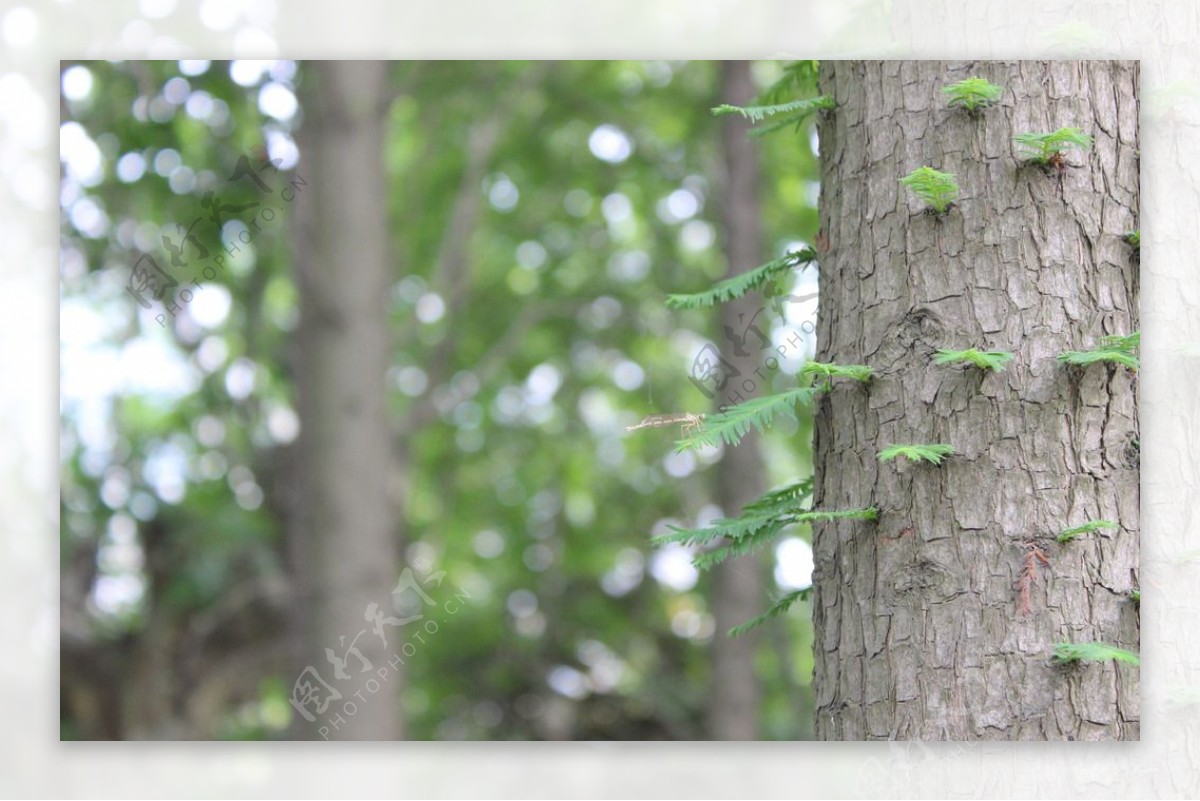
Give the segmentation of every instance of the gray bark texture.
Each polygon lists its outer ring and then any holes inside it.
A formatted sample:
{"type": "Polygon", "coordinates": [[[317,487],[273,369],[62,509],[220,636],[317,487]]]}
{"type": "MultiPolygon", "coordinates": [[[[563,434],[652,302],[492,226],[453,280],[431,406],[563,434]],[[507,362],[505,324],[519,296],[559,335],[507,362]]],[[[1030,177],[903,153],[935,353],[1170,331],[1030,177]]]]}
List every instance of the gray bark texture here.
{"type": "MultiPolygon", "coordinates": [[[[344,698],[330,706],[325,718],[343,718],[327,735],[329,739],[395,739],[402,735],[397,697],[401,682],[394,670],[379,690],[362,701],[353,694],[389,663],[390,652],[370,630],[363,613],[368,603],[378,603],[390,614],[391,594],[398,577],[395,537],[396,505],[388,486],[393,474],[390,425],[386,417],[385,380],[391,346],[384,305],[390,274],[383,151],[386,64],[379,62],[311,62],[306,65],[307,97],[299,138],[302,160],[298,170],[308,184],[296,198],[295,259],[301,311],[295,355],[300,423],[298,508],[293,532],[298,594],[294,627],[298,635],[297,671],[310,664],[332,684],[334,668],[326,659],[326,648],[345,660],[348,679],[337,685],[344,698]],[[353,642],[366,661],[345,654],[353,642]],[[353,716],[343,708],[345,698],[355,703],[353,716]]],[[[298,737],[315,739],[326,720],[299,724],[298,737]]]]}
{"type": "MultiPolygon", "coordinates": [[[[717,631],[712,642],[712,665],[708,706],[708,729],[713,740],[752,740],[757,739],[760,697],[754,659],[759,638],[756,632],[731,639],[725,632],[759,613],[765,601],[763,567],[756,553],[727,560],[713,569],[712,607],[717,631]]],[[[753,268],[763,261],[758,152],[744,124],[721,125],[723,157],[722,217],[729,277],[753,268]]],[[[726,515],[734,516],[764,492],[764,473],[757,435],[751,434],[736,448],[728,449],[718,467],[718,500],[726,515]]],[[[732,61],[721,64],[722,102],[740,105],[751,105],[757,92],[748,61],[732,61]]],[[[720,307],[722,328],[741,333],[758,310],[754,296],[740,298],[720,307]]]]}
{"type": "Polygon", "coordinates": [[[830,510],[877,506],[877,523],[844,521],[815,526],[815,729],[818,739],[1061,740],[1138,739],[1140,674],[1130,665],[1102,661],[1064,668],[1050,659],[1056,642],[1101,642],[1138,651],[1140,617],[1128,594],[1138,586],[1139,482],[1136,373],[1113,365],[1070,368],[1055,360],[1063,351],[1089,349],[1103,336],[1138,330],[1138,270],[1122,235],[1138,227],[1138,64],[1106,62],[822,62],[820,86],[838,105],[820,120],[821,220],[829,245],[821,257],[818,361],[868,364],[878,375],[869,386],[838,384],[818,404],[815,427],[815,507],[830,510]],[[1012,136],[1075,126],[1096,138],[1091,152],[1071,151],[1063,172],[1021,165],[1012,136]],[[932,215],[898,180],[921,165],[956,174],[961,198],[945,215],[932,215]],[[1004,87],[1000,103],[976,115],[947,107],[941,87],[976,74],[1004,87]],[[1000,373],[930,363],[936,348],[1012,351],[1017,357],[1000,373]],[[879,449],[896,443],[949,443],[956,453],[941,465],[877,461],[879,449]],[[1120,525],[1059,545],[1054,536],[1064,528],[1100,518],[1120,525]]]}

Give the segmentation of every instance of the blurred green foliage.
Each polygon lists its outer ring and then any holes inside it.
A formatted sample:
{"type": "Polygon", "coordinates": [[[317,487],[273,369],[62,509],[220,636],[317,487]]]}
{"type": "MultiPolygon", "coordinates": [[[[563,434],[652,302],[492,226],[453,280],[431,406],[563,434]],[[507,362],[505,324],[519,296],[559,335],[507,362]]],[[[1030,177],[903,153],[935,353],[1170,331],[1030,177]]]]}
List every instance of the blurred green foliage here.
{"type": "MultiPolygon", "coordinates": [[[[707,578],[689,573],[692,553],[650,547],[650,536],[738,512],[713,507],[713,468],[721,450],[675,454],[669,429],[627,437],[623,427],[654,411],[713,411],[688,377],[696,350],[715,333],[712,310],[669,311],[664,296],[706,288],[726,272],[719,231],[720,173],[717,66],[711,63],[625,62],[394,64],[386,153],[396,271],[387,307],[396,332],[389,401],[408,468],[404,471],[406,560],[427,557],[471,598],[412,659],[404,702],[412,738],[703,738],[708,643],[717,636],[706,600],[707,578]],[[480,185],[482,213],[466,240],[470,276],[439,295],[433,274],[479,128],[490,120],[500,128],[480,185]]],[[[218,231],[201,202],[207,190],[229,204],[268,203],[248,180],[229,182],[242,157],[266,151],[285,162],[261,174],[276,190],[305,168],[288,164],[304,109],[288,113],[306,72],[293,62],[64,62],[62,402],[63,737],[129,736],[139,721],[124,700],[139,693],[138,666],[151,658],[176,681],[174,715],[189,736],[249,739],[285,737],[292,679],[277,656],[288,613],[286,547],[290,449],[297,425],[288,347],[298,321],[286,203],[271,199],[280,211],[177,316],[140,308],[124,288],[141,251],[188,284],[194,273],[173,266],[159,242],[197,221],[198,241],[215,254],[245,229],[233,214],[218,231]]],[[[811,632],[807,602],[770,623],[759,652],[764,732],[775,739],[809,736],[811,632]]],[[[816,235],[816,169],[809,122],[798,133],[761,139],[769,251],[781,257],[816,235]]],[[[810,473],[810,419],[807,410],[770,430],[763,446],[776,481],[810,473]]],[[[780,64],[756,64],[763,87],[788,78],[780,64]]]]}

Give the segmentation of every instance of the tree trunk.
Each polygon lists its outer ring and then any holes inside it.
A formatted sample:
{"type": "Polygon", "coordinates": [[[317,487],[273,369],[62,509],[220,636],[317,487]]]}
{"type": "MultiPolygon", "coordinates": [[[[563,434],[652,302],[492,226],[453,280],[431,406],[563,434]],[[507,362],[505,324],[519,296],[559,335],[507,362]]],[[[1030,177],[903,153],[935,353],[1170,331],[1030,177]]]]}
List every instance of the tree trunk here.
{"type": "MultiPolygon", "coordinates": [[[[308,91],[300,137],[302,185],[296,197],[295,254],[301,313],[296,352],[297,394],[301,422],[298,509],[293,533],[298,589],[295,626],[298,630],[297,672],[311,667],[332,690],[322,687],[311,674],[301,679],[317,690],[319,699],[308,707],[316,721],[298,720],[297,736],[308,739],[395,739],[401,735],[395,653],[372,630],[364,615],[371,602],[391,613],[391,595],[398,576],[394,530],[396,508],[387,486],[392,476],[391,431],[386,418],[385,377],[389,355],[389,336],[384,304],[390,277],[385,213],[387,205],[383,151],[386,64],[379,62],[314,62],[304,65],[308,91]],[[332,658],[344,660],[339,681],[332,658]],[[333,698],[322,711],[320,701],[333,698]]],[[[394,629],[383,629],[399,642],[394,629]]]]}
{"type": "Polygon", "coordinates": [[[819,402],[815,426],[815,507],[828,510],[877,506],[878,523],[840,522],[815,527],[815,730],[819,739],[1137,739],[1140,730],[1138,668],[1104,661],[1066,669],[1050,661],[1055,643],[1098,641],[1137,651],[1140,619],[1128,593],[1138,586],[1139,479],[1135,372],[1105,364],[1070,369],[1054,358],[1064,351],[1092,348],[1103,335],[1131,333],[1138,328],[1138,270],[1121,235],[1138,227],[1138,68],[1133,62],[824,62],[820,89],[838,104],[819,124],[822,192],[820,217],[830,245],[822,257],[817,358],[824,362],[869,364],[878,376],[869,386],[838,385],[819,402]],[[1011,137],[1075,126],[1096,137],[1092,152],[1071,152],[1063,172],[1020,165],[1011,137]],[[931,215],[897,180],[922,165],[957,174],[962,199],[944,215],[931,215]],[[1006,87],[999,105],[974,116],[947,108],[941,87],[974,74],[1006,87]],[[1001,373],[930,364],[935,349],[1011,350],[1017,358],[1001,373]],[[956,451],[942,466],[876,460],[879,449],[894,443],[949,443],[956,451]],[[1059,545],[1054,536],[1065,527],[1100,518],[1120,525],[1059,545]],[[1028,566],[1036,573],[1032,583],[1021,581],[1028,566]]]}
{"type": "MultiPolygon", "coordinates": [[[[758,682],[755,673],[754,658],[758,637],[755,632],[731,639],[725,632],[759,613],[765,601],[761,562],[756,554],[730,559],[714,568],[712,604],[716,627],[712,648],[712,665],[707,724],[712,738],[723,740],[756,740],[759,702],[758,682]]],[[[724,178],[722,214],[729,276],[757,267],[763,260],[758,156],[745,124],[721,125],[724,160],[724,178]]],[[[737,515],[745,504],[759,497],[764,490],[763,470],[757,435],[750,434],[737,447],[728,449],[718,467],[718,500],[726,515],[737,515]]],[[[747,61],[735,61],[722,63],[722,102],[740,105],[751,105],[756,93],[747,61]]],[[[758,310],[753,297],[743,297],[721,306],[721,323],[724,329],[742,334],[758,310]]],[[[752,364],[743,372],[751,372],[760,365],[752,364]]]]}

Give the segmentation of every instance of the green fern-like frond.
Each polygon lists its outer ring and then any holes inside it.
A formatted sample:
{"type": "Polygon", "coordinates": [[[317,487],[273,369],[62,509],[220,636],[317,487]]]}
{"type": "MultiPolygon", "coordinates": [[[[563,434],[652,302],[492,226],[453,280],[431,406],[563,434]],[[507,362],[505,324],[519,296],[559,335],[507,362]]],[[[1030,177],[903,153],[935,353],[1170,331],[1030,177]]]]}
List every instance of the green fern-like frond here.
{"type": "MultiPolygon", "coordinates": [[[[726,544],[698,555],[692,562],[698,570],[707,570],[728,559],[752,552],[768,544],[788,525],[839,520],[861,520],[872,521],[878,518],[878,510],[872,507],[860,509],[829,511],[818,510],[800,511],[773,517],[770,524],[762,525],[747,533],[738,533],[738,527],[726,525],[726,544]]],[[[736,521],[720,521],[725,524],[736,521]]]]}
{"type": "Polygon", "coordinates": [[[1047,164],[1057,155],[1071,149],[1089,150],[1093,143],[1093,138],[1076,128],[1065,127],[1049,133],[1025,133],[1014,136],[1014,141],[1023,148],[1022,157],[1027,161],[1039,164],[1047,164]]]}
{"type": "Polygon", "coordinates": [[[1138,654],[1101,642],[1075,643],[1064,643],[1056,644],[1053,655],[1055,660],[1062,663],[1068,663],[1086,661],[1117,661],[1135,665],[1140,665],[1140,659],[1138,654]]]}
{"type": "Polygon", "coordinates": [[[971,77],[942,88],[942,92],[947,96],[949,106],[961,106],[969,112],[992,105],[1000,98],[1003,88],[982,78],[971,77]]]}
{"type": "Polygon", "coordinates": [[[693,560],[693,566],[700,571],[706,571],[729,559],[751,553],[767,545],[774,540],[787,523],[783,522],[776,529],[761,529],[754,534],[742,538],[730,540],[726,545],[698,554],[693,560]]]}
{"type": "Polygon", "coordinates": [[[831,108],[833,104],[832,98],[825,96],[804,99],[778,104],[762,106],[748,106],[744,107],[726,104],[720,105],[713,109],[713,113],[716,117],[731,114],[739,114],[752,122],[757,123],[767,118],[783,114],[789,114],[799,111],[813,111],[823,108],[831,108]]]}
{"type": "Polygon", "coordinates": [[[717,303],[728,302],[760,287],[769,281],[790,270],[816,260],[816,252],[811,248],[804,248],[800,250],[790,252],[781,257],[742,274],[723,280],[704,292],[692,294],[674,294],[667,296],[666,305],[673,309],[693,309],[710,307],[717,303]]]}
{"type": "Polygon", "coordinates": [[[1129,335],[1112,335],[1102,337],[1100,346],[1106,348],[1131,352],[1140,348],[1140,331],[1136,331],[1129,335]]]}
{"type": "Polygon", "coordinates": [[[718,116],[730,114],[739,114],[757,125],[769,117],[773,119],[769,124],[751,130],[752,135],[760,136],[794,124],[798,128],[801,123],[816,111],[835,108],[835,104],[832,97],[824,95],[817,97],[764,106],[749,106],[743,107],[725,104],[713,109],[713,114],[718,116]]]}
{"type": "Polygon", "coordinates": [[[1140,249],[1140,230],[1135,230],[1124,235],[1124,241],[1136,249],[1140,249]]]}
{"type": "Polygon", "coordinates": [[[1130,599],[1136,604],[1140,604],[1140,590],[1132,590],[1130,593],[1130,599]]]}
{"type": "MultiPolygon", "coordinates": [[[[656,545],[675,543],[694,547],[719,546],[695,556],[693,563],[699,570],[706,570],[730,558],[751,552],[767,545],[776,538],[782,530],[791,525],[839,520],[878,520],[879,510],[874,507],[844,510],[815,510],[803,508],[804,501],[812,494],[813,479],[808,478],[770,491],[744,507],[739,517],[717,520],[707,527],[694,529],[673,527],[670,533],[653,538],[651,542],[656,545]]],[[[730,636],[743,633],[784,612],[812,588],[806,588],[778,599],[767,611],[731,631],[730,636]]]]}
{"type": "Polygon", "coordinates": [[[1122,351],[1099,348],[1091,351],[1072,351],[1059,355],[1058,360],[1067,364],[1085,367],[1098,362],[1107,362],[1116,363],[1136,371],[1140,368],[1140,363],[1137,357],[1122,351]]]}
{"type": "Polygon", "coordinates": [[[746,505],[742,513],[752,512],[758,514],[778,514],[792,511],[800,507],[805,499],[811,496],[814,480],[810,477],[800,481],[768,492],[758,499],[746,505]]]}
{"type": "Polygon", "coordinates": [[[835,105],[831,98],[818,98],[822,103],[812,110],[804,110],[775,119],[768,123],[751,129],[749,134],[754,137],[761,137],[775,132],[790,126],[794,126],[794,131],[799,132],[804,121],[811,115],[813,110],[832,109],[835,105]]]}
{"type": "Polygon", "coordinates": [[[809,403],[821,389],[814,387],[801,387],[783,393],[755,398],[728,409],[724,412],[707,417],[702,424],[677,443],[679,452],[688,448],[714,447],[720,443],[735,445],[752,429],[762,431],[769,426],[777,415],[786,414],[795,417],[794,407],[799,403],[809,403]]]}
{"type": "Polygon", "coordinates": [[[847,378],[864,383],[870,382],[874,375],[874,371],[867,365],[844,365],[814,362],[810,361],[805,363],[800,371],[800,375],[812,375],[831,379],[837,377],[847,378]]]}
{"type": "Polygon", "coordinates": [[[920,199],[928,204],[935,211],[940,214],[945,212],[958,197],[959,188],[954,174],[941,172],[926,166],[917,169],[898,181],[910,189],[920,199]]]}
{"type": "Polygon", "coordinates": [[[787,612],[793,605],[810,597],[812,592],[812,586],[790,592],[776,599],[766,611],[743,623],[731,628],[727,634],[731,637],[736,637],[746,633],[787,612]]]}
{"type": "Polygon", "coordinates": [[[741,516],[734,518],[724,518],[716,520],[709,527],[693,529],[672,526],[670,533],[651,538],[651,544],[658,546],[674,543],[685,545],[705,545],[721,539],[740,540],[766,531],[770,537],[792,522],[785,518],[785,513],[776,512],[762,513],[744,510],[741,516]]]}
{"type": "Polygon", "coordinates": [[[998,372],[1003,371],[1008,362],[1014,360],[1014,354],[1006,351],[980,351],[973,348],[965,350],[957,351],[945,349],[939,349],[933,363],[941,365],[945,364],[966,363],[981,369],[986,369],[998,372]]]}
{"type": "MultiPolygon", "coordinates": [[[[678,543],[685,545],[702,545],[723,538],[736,538],[751,534],[769,526],[774,520],[802,509],[805,499],[812,495],[813,481],[812,477],[769,491],[759,498],[745,505],[737,518],[716,520],[711,526],[701,529],[691,529],[672,527],[671,533],[653,538],[651,542],[655,545],[678,543]]],[[[792,522],[789,518],[784,524],[792,522]]]]}
{"type": "Polygon", "coordinates": [[[1140,331],[1124,336],[1119,335],[1103,337],[1096,348],[1086,351],[1070,351],[1059,355],[1056,359],[1065,364],[1084,367],[1100,362],[1115,363],[1136,371],[1140,368],[1140,362],[1134,351],[1140,347],[1140,331]]]}
{"type": "Polygon", "coordinates": [[[1056,539],[1060,543],[1065,543],[1085,534],[1092,533],[1104,529],[1112,529],[1119,528],[1118,524],[1114,522],[1106,520],[1098,520],[1094,521],[1089,521],[1080,525],[1065,529],[1058,534],[1056,539]]]}
{"type": "Polygon", "coordinates": [[[838,520],[860,520],[873,521],[878,519],[879,511],[876,507],[861,508],[846,510],[811,510],[796,513],[792,515],[792,522],[799,523],[830,522],[838,520]]]}
{"type": "Polygon", "coordinates": [[[687,546],[705,546],[724,541],[724,545],[698,555],[692,562],[699,570],[706,570],[727,559],[754,551],[775,539],[782,530],[790,525],[845,520],[875,521],[880,513],[875,507],[845,510],[803,510],[797,506],[767,513],[747,507],[737,518],[717,519],[709,527],[695,529],[672,527],[670,533],[652,538],[651,543],[657,546],[676,543],[687,546]]]}
{"type": "Polygon", "coordinates": [[[899,457],[903,457],[911,461],[926,461],[939,466],[944,458],[954,454],[953,446],[946,444],[902,444],[889,446],[880,451],[878,458],[881,462],[891,461],[899,457]]]}

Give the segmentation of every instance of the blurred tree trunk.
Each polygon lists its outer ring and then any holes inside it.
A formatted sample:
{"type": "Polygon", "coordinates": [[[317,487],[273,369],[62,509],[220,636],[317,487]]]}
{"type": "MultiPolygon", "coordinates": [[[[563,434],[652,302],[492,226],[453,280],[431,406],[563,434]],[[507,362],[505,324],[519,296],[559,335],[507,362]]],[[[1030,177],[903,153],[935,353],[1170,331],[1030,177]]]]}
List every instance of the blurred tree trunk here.
{"type": "MultiPolygon", "coordinates": [[[[708,722],[711,738],[725,740],[755,740],[758,734],[759,690],[754,661],[758,638],[755,632],[734,639],[725,635],[729,628],[759,614],[765,601],[762,566],[756,554],[728,560],[714,569],[712,605],[716,627],[712,648],[711,685],[709,695],[708,722]]],[[[720,193],[729,276],[757,267],[763,260],[758,154],[744,124],[721,125],[725,184],[720,193]]],[[[728,448],[717,470],[719,505],[731,517],[764,492],[763,470],[757,435],[752,433],[735,448],[728,448]]],[[[721,102],[742,105],[751,104],[756,94],[748,61],[734,61],[721,63],[721,102]]],[[[720,305],[722,328],[741,333],[758,310],[754,295],[720,305]]]]}
{"type": "Polygon", "coordinates": [[[841,385],[819,401],[815,434],[815,506],[832,510],[874,505],[882,511],[877,526],[847,522],[815,526],[815,730],[819,739],[1137,739],[1139,731],[1138,668],[1106,662],[1065,669],[1050,662],[1055,643],[1099,641],[1137,651],[1140,620],[1128,593],[1137,586],[1139,498],[1135,372],[1102,364],[1079,371],[1056,362],[1059,352],[1093,347],[1102,336],[1138,329],[1138,270],[1121,235],[1138,227],[1138,66],[1132,62],[946,63],[942,62],[822,62],[821,91],[837,100],[836,110],[820,120],[821,222],[830,244],[821,261],[818,360],[872,365],[878,376],[868,390],[841,385]],[[1012,135],[1077,126],[1096,138],[1093,152],[1071,153],[1063,173],[1018,164],[1012,135]],[[944,216],[925,215],[897,179],[925,165],[957,175],[962,200],[944,216]],[[976,117],[946,107],[940,88],[977,73],[1006,88],[1000,105],[976,117]],[[1017,357],[1001,374],[930,365],[935,349],[971,347],[1012,351],[1017,357]],[[943,466],[877,462],[879,448],[892,443],[950,443],[956,452],[943,466]],[[1057,531],[1096,518],[1121,525],[1059,546],[1057,531]],[[1022,600],[1021,576],[1032,567],[1035,578],[1022,600]]]}
{"type": "Polygon", "coordinates": [[[403,734],[398,700],[401,678],[388,660],[395,654],[371,630],[363,615],[369,603],[378,603],[390,615],[390,595],[398,577],[395,504],[387,486],[393,474],[390,427],[386,418],[385,376],[390,350],[385,300],[391,272],[387,243],[384,132],[386,63],[374,62],[313,62],[304,64],[304,120],[298,136],[301,155],[299,173],[307,183],[297,195],[294,240],[301,315],[296,337],[296,378],[301,431],[299,442],[300,489],[292,535],[298,595],[294,624],[297,674],[310,666],[342,696],[313,722],[298,719],[298,738],[395,739],[403,734]],[[325,649],[347,662],[341,669],[350,678],[339,681],[325,649]],[[364,687],[373,677],[378,683],[375,693],[364,687]],[[362,660],[347,650],[353,646],[361,652],[362,660]]]}

